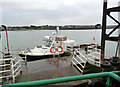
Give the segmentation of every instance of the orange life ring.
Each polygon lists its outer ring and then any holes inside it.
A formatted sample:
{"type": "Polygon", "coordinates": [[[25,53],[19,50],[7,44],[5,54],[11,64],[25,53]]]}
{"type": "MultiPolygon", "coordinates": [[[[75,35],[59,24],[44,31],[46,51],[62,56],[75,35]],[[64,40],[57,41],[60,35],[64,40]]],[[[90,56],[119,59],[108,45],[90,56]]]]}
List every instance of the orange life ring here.
{"type": "Polygon", "coordinates": [[[50,52],[53,53],[55,53],[56,49],[55,48],[54,46],[50,48],[50,52]],[[55,49],[54,51],[51,49],[55,49]]]}
{"type": "Polygon", "coordinates": [[[55,51],[58,51],[58,48],[55,48],[55,51]]]}
{"type": "Polygon", "coordinates": [[[59,53],[63,52],[63,47],[59,46],[57,47],[62,49],[61,50],[61,51],[58,50],[59,53]]]}

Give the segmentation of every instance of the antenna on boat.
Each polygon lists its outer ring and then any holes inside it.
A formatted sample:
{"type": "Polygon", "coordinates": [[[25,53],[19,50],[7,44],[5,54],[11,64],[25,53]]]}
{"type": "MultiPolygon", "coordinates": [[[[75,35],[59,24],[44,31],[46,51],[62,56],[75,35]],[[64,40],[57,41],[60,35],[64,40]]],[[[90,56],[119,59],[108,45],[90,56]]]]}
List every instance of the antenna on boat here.
{"type": "Polygon", "coordinates": [[[9,45],[8,38],[7,27],[4,25],[2,25],[0,26],[6,30],[6,35],[7,45],[8,53],[10,56],[9,45]]]}
{"type": "Polygon", "coordinates": [[[59,26],[56,26],[56,32],[53,32],[52,35],[56,35],[56,37],[59,33],[59,26]]]}
{"type": "Polygon", "coordinates": [[[59,33],[59,26],[56,26],[56,35],[60,34],[59,33]]]}

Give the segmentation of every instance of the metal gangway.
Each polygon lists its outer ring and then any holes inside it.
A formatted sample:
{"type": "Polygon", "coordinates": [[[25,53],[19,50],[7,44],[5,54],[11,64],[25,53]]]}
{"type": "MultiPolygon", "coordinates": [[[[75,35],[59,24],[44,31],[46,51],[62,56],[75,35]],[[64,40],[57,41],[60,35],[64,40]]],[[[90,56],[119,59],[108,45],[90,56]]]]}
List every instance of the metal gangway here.
{"type": "Polygon", "coordinates": [[[95,46],[94,48],[89,49],[88,48],[86,52],[85,49],[81,48],[74,48],[73,51],[73,56],[71,60],[72,65],[74,65],[82,74],[85,67],[87,62],[88,63],[94,65],[98,67],[100,67],[101,60],[100,55],[101,50],[99,49],[95,46]]]}
{"type": "Polygon", "coordinates": [[[8,81],[12,81],[12,83],[15,83],[15,79],[21,72],[22,71],[21,66],[21,61],[19,57],[14,57],[13,59],[10,55],[6,55],[1,59],[0,60],[0,83],[2,83],[3,85],[3,83],[8,81]]]}
{"type": "Polygon", "coordinates": [[[78,49],[75,49],[74,53],[73,51],[73,57],[72,62],[81,73],[83,73],[83,71],[85,67],[87,61],[87,57],[85,56],[81,53],[80,52],[78,49]]]}

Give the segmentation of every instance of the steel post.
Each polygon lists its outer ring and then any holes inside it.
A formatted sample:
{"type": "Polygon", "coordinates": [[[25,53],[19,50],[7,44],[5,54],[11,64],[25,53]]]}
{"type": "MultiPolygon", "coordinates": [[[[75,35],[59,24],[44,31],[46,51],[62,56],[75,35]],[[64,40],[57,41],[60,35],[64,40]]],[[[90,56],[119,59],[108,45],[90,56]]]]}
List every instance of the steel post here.
{"type": "Polygon", "coordinates": [[[104,59],[104,55],[105,47],[105,43],[106,31],[106,27],[107,13],[107,0],[104,0],[103,5],[103,12],[102,25],[102,33],[101,37],[102,35],[101,40],[101,61],[105,60],[104,59]]]}

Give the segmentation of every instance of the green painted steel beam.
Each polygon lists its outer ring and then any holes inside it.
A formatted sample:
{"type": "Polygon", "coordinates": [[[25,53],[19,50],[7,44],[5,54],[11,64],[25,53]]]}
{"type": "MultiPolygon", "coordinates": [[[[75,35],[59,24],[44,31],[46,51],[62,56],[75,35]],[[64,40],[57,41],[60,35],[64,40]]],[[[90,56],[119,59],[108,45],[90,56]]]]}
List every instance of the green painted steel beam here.
{"type": "MultiPolygon", "coordinates": [[[[96,73],[83,75],[73,76],[58,78],[52,79],[40,80],[36,81],[24,82],[19,83],[9,84],[2,85],[2,87],[28,87],[32,86],[30,87],[37,86],[46,85],[50,84],[54,84],[58,83],[67,82],[79,80],[88,79],[100,77],[108,77],[108,76],[115,79],[120,82],[120,77],[114,73],[120,73],[120,71],[115,71],[113,72],[108,72],[96,73]]],[[[109,81],[108,80],[108,84],[108,86],[110,82],[109,82],[110,81],[108,78],[109,81]]]]}
{"type": "Polygon", "coordinates": [[[12,84],[3,85],[3,87],[9,87],[7,86],[15,87],[19,87],[23,86],[27,87],[32,86],[30,87],[34,86],[38,86],[52,84],[66,82],[80,80],[94,78],[99,77],[103,77],[108,76],[108,73],[96,73],[94,74],[81,75],[75,76],[63,77],[61,78],[49,79],[36,81],[24,82],[12,84]]]}
{"type": "Polygon", "coordinates": [[[110,73],[116,73],[116,74],[120,73],[120,71],[113,71],[110,73]]]}
{"type": "Polygon", "coordinates": [[[112,83],[111,85],[111,79],[108,75],[107,80],[107,82],[106,87],[111,87],[112,83]]]}
{"type": "Polygon", "coordinates": [[[113,78],[119,82],[120,82],[120,76],[119,76],[116,74],[111,72],[110,71],[109,76],[113,78]]]}

